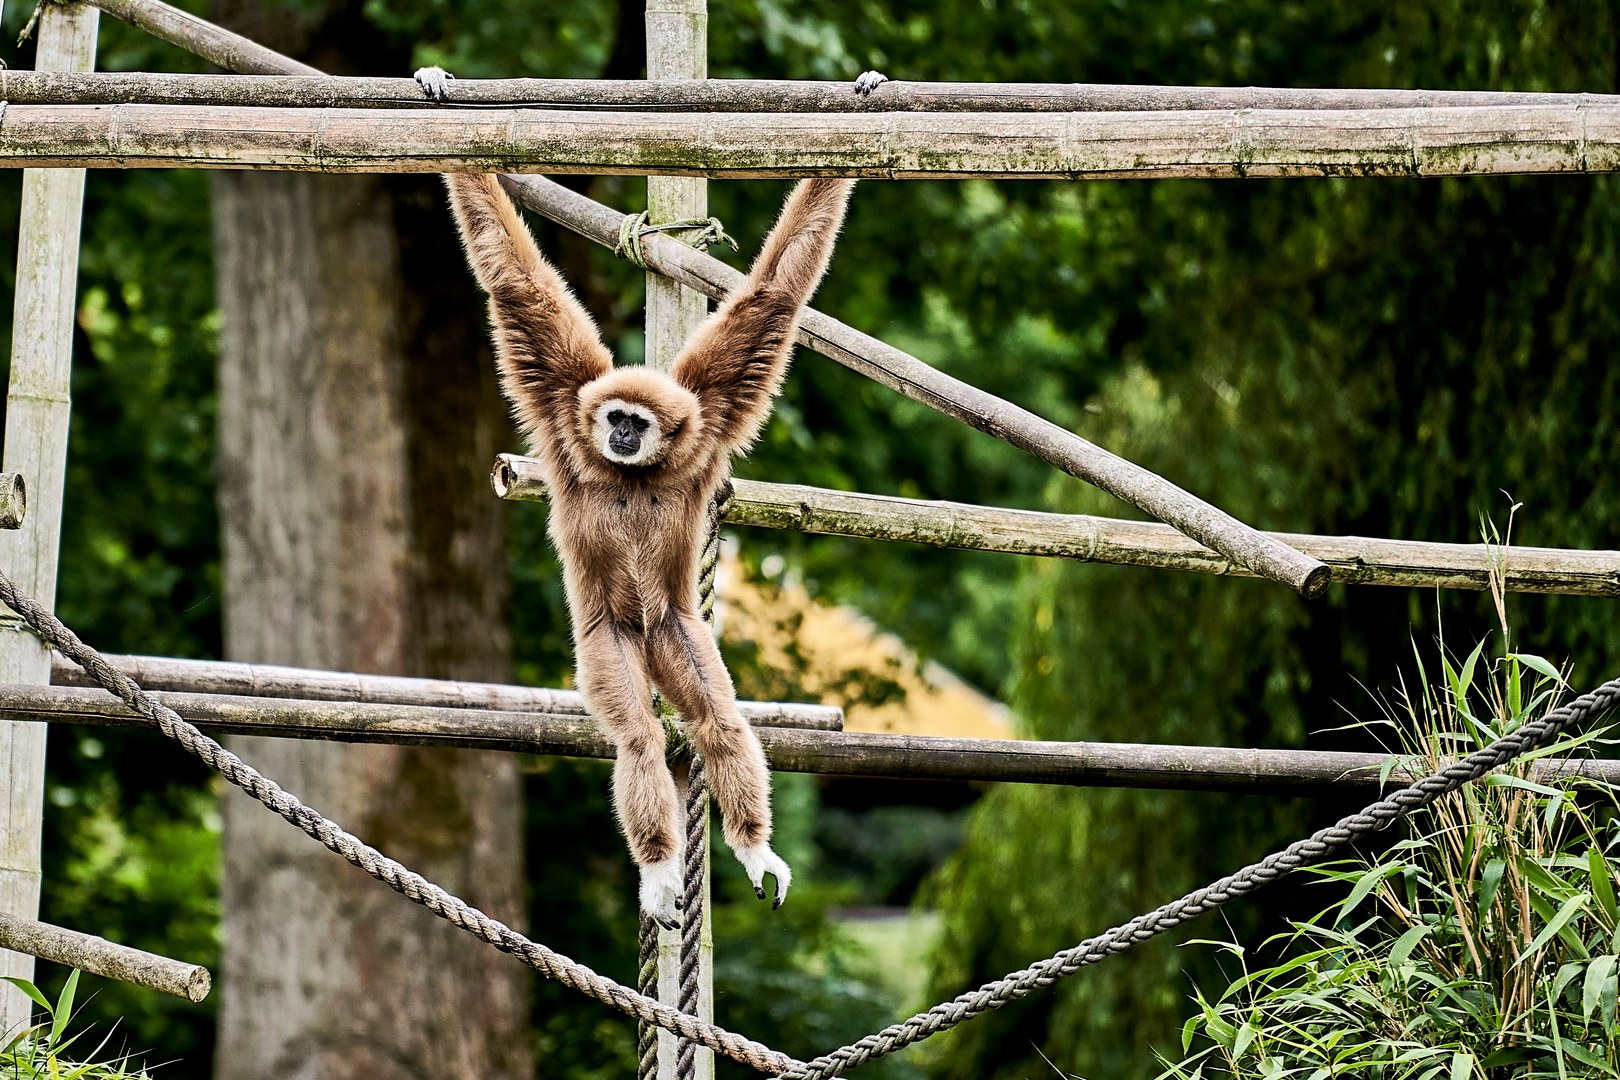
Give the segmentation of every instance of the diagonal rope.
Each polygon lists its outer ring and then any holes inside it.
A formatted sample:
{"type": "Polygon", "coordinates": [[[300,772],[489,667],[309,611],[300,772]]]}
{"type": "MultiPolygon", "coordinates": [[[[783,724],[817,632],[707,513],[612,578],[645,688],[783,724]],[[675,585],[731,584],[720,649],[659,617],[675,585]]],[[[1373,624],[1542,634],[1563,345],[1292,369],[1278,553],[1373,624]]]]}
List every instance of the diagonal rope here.
{"type": "Polygon", "coordinates": [[[79,665],[107,690],[238,787],[356,866],[446,920],[557,981],[617,1009],[784,1080],[824,1080],[1023,997],[1108,956],[1115,955],[1273,881],[1395,821],[1620,704],[1620,679],[1612,680],[1444,768],[1239,871],[1040,962],[818,1058],[806,1064],[633,991],[519,934],[370,847],[306,806],[149,695],[0,573],[0,596],[37,634],[79,665]]]}
{"type": "Polygon", "coordinates": [[[148,694],[15,585],[4,573],[0,573],[0,600],[15,611],[40,636],[80,666],[102,686],[229,781],[334,852],[419,905],[562,984],[639,1019],[671,1031],[764,1072],[778,1072],[798,1064],[793,1059],[756,1042],[704,1022],[621,985],[507,927],[356,838],[297,799],[148,694]]]}
{"type": "Polygon", "coordinates": [[[1237,872],[1023,970],[1011,974],[823,1056],[780,1073],[779,1080],[824,1080],[868,1061],[893,1052],[1044,987],[1106,957],[1117,954],[1271,882],[1389,824],[1540,745],[1620,704],[1620,679],[1615,679],[1405,788],[1237,872]]]}

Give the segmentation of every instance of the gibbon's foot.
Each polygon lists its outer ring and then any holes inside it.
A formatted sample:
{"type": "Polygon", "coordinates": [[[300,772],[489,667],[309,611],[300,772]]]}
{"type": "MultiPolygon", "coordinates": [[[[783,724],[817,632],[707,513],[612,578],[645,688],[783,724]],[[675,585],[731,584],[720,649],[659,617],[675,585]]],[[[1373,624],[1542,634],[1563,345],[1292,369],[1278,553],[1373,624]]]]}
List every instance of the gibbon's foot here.
{"type": "Polygon", "coordinates": [[[780,908],[785,899],[791,880],[791,871],[787,864],[764,843],[732,849],[741,864],[759,899],[766,899],[763,883],[764,874],[770,873],[776,880],[776,894],[772,906],[773,910],[780,908]]]}
{"type": "Polygon", "coordinates": [[[678,852],[662,861],[640,866],[640,904],[642,911],[668,930],[678,929],[681,924],[681,911],[684,892],[683,871],[684,857],[678,852]]]}
{"type": "Polygon", "coordinates": [[[440,103],[448,101],[448,82],[455,79],[454,75],[437,66],[418,68],[413,77],[427,96],[440,103]]]}
{"type": "Polygon", "coordinates": [[[854,92],[863,97],[868,97],[872,91],[885,82],[889,81],[887,76],[875,70],[870,70],[858,76],[854,83],[854,92]]]}

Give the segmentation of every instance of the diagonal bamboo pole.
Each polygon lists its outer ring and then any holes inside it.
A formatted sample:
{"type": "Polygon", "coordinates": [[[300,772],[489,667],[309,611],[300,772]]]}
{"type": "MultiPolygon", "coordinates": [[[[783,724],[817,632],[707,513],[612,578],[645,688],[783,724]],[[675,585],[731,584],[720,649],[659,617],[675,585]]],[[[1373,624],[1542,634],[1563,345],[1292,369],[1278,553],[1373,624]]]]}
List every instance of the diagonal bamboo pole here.
{"type": "MultiPolygon", "coordinates": [[[[931,545],[1236,576],[1254,576],[1252,572],[1163,524],[1083,515],[1069,515],[912,499],[734,479],[734,497],[723,519],[730,524],[931,545]]],[[[1407,541],[1345,536],[1278,533],[1269,535],[1329,565],[1334,583],[1485,591],[1493,569],[1499,570],[1509,592],[1620,597],[1620,552],[1407,541]]],[[[492,485],[499,498],[542,502],[546,496],[540,468],[533,459],[503,453],[492,471],[492,485]]]]}
{"type": "MultiPolygon", "coordinates": [[[[1235,110],[1350,110],[1562,105],[1587,107],[1620,103],[1617,95],[1519,92],[1055,84],[886,82],[868,96],[855,95],[849,82],[687,78],[612,80],[522,78],[454,81],[445,105],[427,99],[412,78],[322,76],[312,71],[304,76],[258,75],[249,79],[217,74],[7,72],[6,97],[11,104],[160,104],[421,109],[510,107],[634,111],[801,113],[940,112],[1022,113],[1235,110]]],[[[215,50],[216,62],[235,71],[251,66],[275,71],[268,49],[252,55],[215,50]]],[[[205,24],[186,13],[160,10],[151,23],[183,34],[205,24]]],[[[131,15],[149,6],[109,0],[107,5],[131,15]]]]}
{"type": "MultiPolygon", "coordinates": [[[[901,393],[1005,441],[1132,504],[1259,575],[1284,583],[1310,598],[1320,595],[1331,579],[1326,565],[1254,530],[1166,480],[1030,412],[931,367],[920,360],[807,307],[800,321],[799,342],[901,393]]],[[[624,215],[541,177],[506,177],[507,188],[522,205],[608,247],[615,247],[624,215]]],[[[744,275],[722,262],[664,235],[651,235],[642,243],[648,266],[717,300],[737,285],[744,275]]]]}

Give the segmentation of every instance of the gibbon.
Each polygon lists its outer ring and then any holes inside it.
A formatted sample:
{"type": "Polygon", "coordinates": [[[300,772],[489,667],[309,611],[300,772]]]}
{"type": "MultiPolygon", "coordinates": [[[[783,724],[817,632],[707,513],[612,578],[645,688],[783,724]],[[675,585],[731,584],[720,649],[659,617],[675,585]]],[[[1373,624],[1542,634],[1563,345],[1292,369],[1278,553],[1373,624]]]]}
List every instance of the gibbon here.
{"type": "Polygon", "coordinates": [[[748,450],[766,420],[789,364],[799,313],[825,272],[854,181],[809,179],[794,188],[744,283],[725,300],[685,346],[668,374],[643,366],[614,367],[590,317],[540,251],[494,175],[452,174],[445,178],[469,262],[490,299],[499,380],[521,430],[541,463],[551,499],[550,534],[563,562],[580,688],[617,747],[612,789],[615,809],[640,872],[642,909],[667,927],[678,925],[683,853],[676,789],[665,761],[665,732],[651,701],[655,685],[684,718],[723,818],[723,835],[762,900],[766,873],[776,878],[775,906],[781,906],[790,883],[790,868],[771,850],[770,774],[759,741],[737,712],[734,688],[708,627],[698,617],[697,572],[711,498],[728,477],[730,456],[748,450]]]}

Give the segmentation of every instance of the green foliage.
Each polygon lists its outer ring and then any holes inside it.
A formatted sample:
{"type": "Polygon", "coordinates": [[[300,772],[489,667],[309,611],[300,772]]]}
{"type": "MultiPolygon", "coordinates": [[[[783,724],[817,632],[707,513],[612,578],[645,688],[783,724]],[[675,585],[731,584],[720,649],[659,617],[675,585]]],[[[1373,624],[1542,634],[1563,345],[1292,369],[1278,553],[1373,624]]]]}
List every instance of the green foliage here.
{"type": "MultiPolygon", "coordinates": [[[[97,1061],[106,1046],[107,1039],[89,1053],[86,1060],[75,1062],[69,1058],[70,1050],[85,1036],[84,1030],[70,1035],[67,1028],[75,1015],[74,1004],[79,972],[74,970],[68,978],[54,1006],[35,985],[25,979],[9,978],[4,979],[24,992],[43,1009],[43,1020],[16,1033],[0,1051],[0,1072],[17,1080],[148,1080],[149,1075],[145,1068],[131,1063],[127,1055],[97,1061]]],[[[86,1053],[81,1050],[72,1055],[78,1057],[86,1053]]]]}
{"type": "MultiPolygon", "coordinates": [[[[1197,1013],[1183,1026],[1182,1057],[1168,1061],[1163,1077],[1367,1077],[1382,1080],[1521,1076],[1612,1077],[1620,1074],[1620,1027],[1615,1006],[1620,930],[1613,885],[1620,872],[1620,805],[1612,788],[1575,779],[1543,783],[1532,779],[1530,760],[1584,753],[1603,731],[1578,732],[1442,799],[1407,821],[1407,836],[1386,851],[1309,870],[1310,877],[1335,885],[1339,900],[1268,943],[1286,956],[1280,963],[1244,971],[1218,995],[1196,994],[1197,1013]]],[[[1427,772],[1478,748],[1555,707],[1566,688],[1562,677],[1542,658],[1514,653],[1480,664],[1484,641],[1463,661],[1440,654],[1441,683],[1424,683],[1398,724],[1414,771],[1427,772]]],[[[1222,948],[1241,959],[1246,950],[1228,942],[1222,948]]]]}

